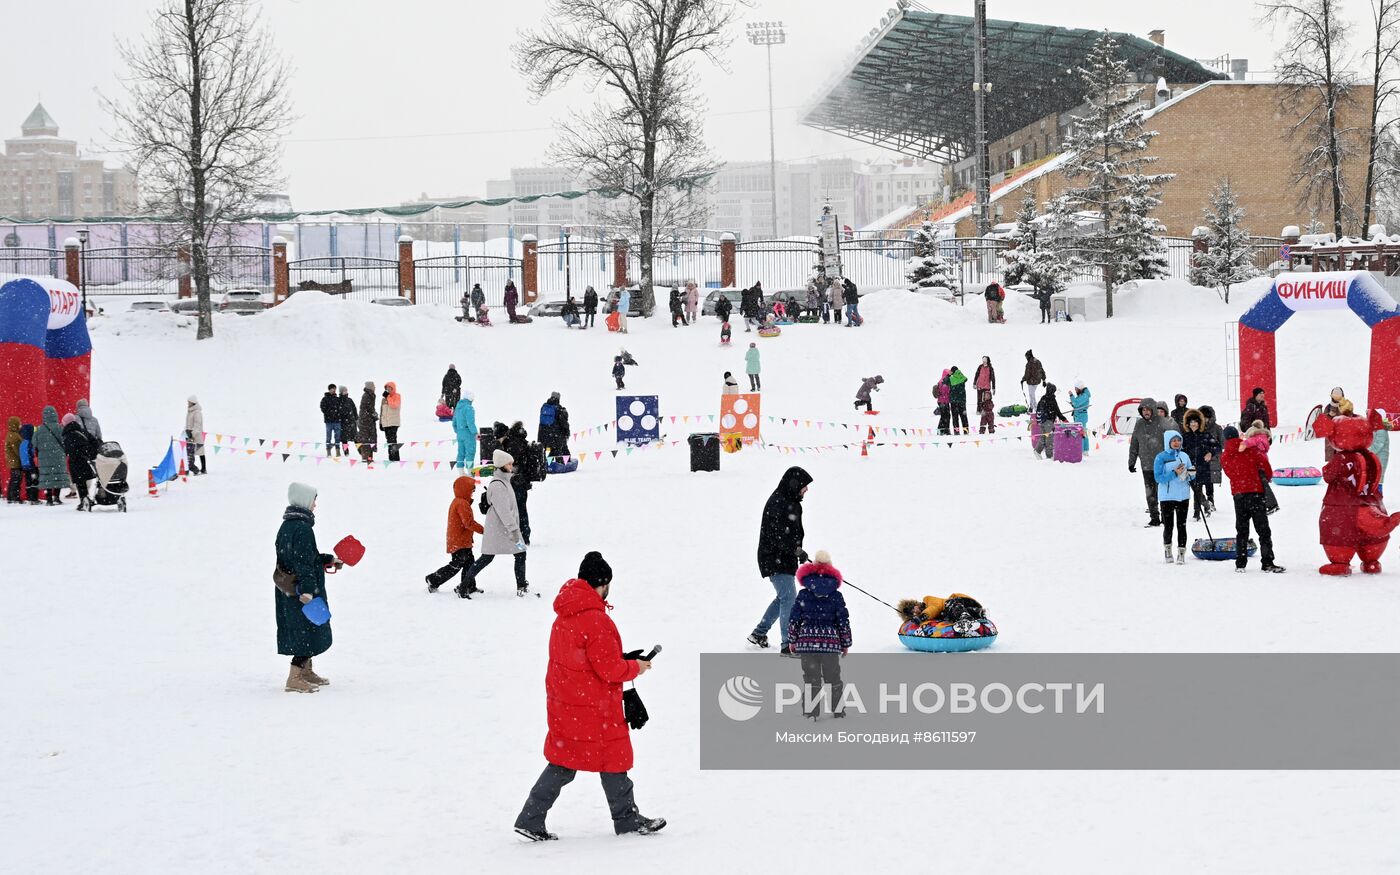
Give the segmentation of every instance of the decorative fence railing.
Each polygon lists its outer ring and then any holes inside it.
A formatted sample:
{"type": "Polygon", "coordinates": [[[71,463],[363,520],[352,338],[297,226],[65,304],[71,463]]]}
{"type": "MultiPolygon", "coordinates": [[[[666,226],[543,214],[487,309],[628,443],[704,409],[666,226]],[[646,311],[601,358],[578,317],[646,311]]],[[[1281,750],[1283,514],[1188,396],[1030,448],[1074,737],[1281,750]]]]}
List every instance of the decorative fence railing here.
{"type": "Polygon", "coordinates": [[[458,308],[464,295],[468,294],[474,284],[480,284],[489,307],[503,306],[504,288],[507,280],[513,280],[519,290],[523,284],[521,259],[504,256],[478,255],[458,255],[416,259],[414,263],[416,303],[458,308]]]}
{"type": "Polygon", "coordinates": [[[292,294],[307,290],[317,290],[359,301],[371,301],[377,298],[398,296],[400,292],[399,264],[397,260],[355,256],[305,258],[287,264],[289,290],[292,294]]]}
{"type": "Polygon", "coordinates": [[[538,248],[537,269],[539,295],[544,300],[563,300],[569,293],[581,300],[585,289],[591,285],[602,297],[612,285],[614,248],[611,242],[592,240],[541,243],[538,248]]]}

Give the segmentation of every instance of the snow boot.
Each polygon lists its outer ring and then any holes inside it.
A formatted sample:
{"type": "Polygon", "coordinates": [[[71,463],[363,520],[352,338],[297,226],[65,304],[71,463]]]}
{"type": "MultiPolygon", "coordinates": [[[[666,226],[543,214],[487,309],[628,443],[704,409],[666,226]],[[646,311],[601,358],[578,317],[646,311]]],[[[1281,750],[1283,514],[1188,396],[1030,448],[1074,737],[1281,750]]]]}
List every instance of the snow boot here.
{"type": "Polygon", "coordinates": [[[524,597],[528,592],[529,583],[526,581],[517,586],[517,590],[516,593],[517,597],[524,597]]]}
{"type": "Polygon", "coordinates": [[[779,656],[794,658],[800,658],[800,654],[791,651],[789,645],[782,645],[779,652],[779,656]]]}
{"type": "Polygon", "coordinates": [[[475,586],[474,580],[461,583],[454,587],[453,591],[461,598],[466,599],[470,599],[472,593],[482,591],[475,586]]]}
{"type": "Polygon", "coordinates": [[[1175,562],[1178,565],[1185,565],[1185,559],[1186,547],[1178,547],[1175,562]]]}
{"type": "Polygon", "coordinates": [[[536,831],[520,827],[516,827],[514,831],[519,835],[531,841],[536,842],[558,840],[557,834],[550,833],[544,830],[536,831]]]}
{"type": "Polygon", "coordinates": [[[1168,545],[1164,545],[1164,556],[1165,562],[1169,564],[1173,562],[1171,547],[1168,543],[1168,545]]]}
{"type": "Polygon", "coordinates": [[[1282,566],[1272,563],[1262,565],[1261,570],[1270,573],[1286,573],[1286,568],[1282,566]]]}
{"type": "Polygon", "coordinates": [[[1239,566],[1234,569],[1236,573],[1242,574],[1247,573],[1247,567],[1239,566]]]}
{"type": "Polygon", "coordinates": [[[832,714],[834,719],[843,719],[846,717],[846,713],[842,710],[838,710],[832,714]]]}
{"type": "Polygon", "coordinates": [[[313,693],[318,691],[319,687],[309,681],[303,676],[302,669],[294,665],[292,665],[283,691],[303,693],[313,693]]]}
{"type": "Polygon", "coordinates": [[[427,584],[429,594],[438,592],[440,585],[433,583],[432,574],[425,576],[425,581],[427,584]]]}
{"type": "Polygon", "coordinates": [[[309,659],[307,663],[302,670],[302,677],[313,685],[320,686],[325,686],[330,684],[329,680],[320,676],[314,672],[313,665],[314,660],[309,659]]]}
{"type": "Polygon", "coordinates": [[[746,640],[749,643],[761,648],[767,649],[770,645],[766,635],[755,632],[750,634],[746,640]]]}
{"type": "Polygon", "coordinates": [[[644,836],[654,834],[664,828],[668,824],[664,818],[649,818],[641,817],[641,824],[635,832],[638,835],[644,836]]]}

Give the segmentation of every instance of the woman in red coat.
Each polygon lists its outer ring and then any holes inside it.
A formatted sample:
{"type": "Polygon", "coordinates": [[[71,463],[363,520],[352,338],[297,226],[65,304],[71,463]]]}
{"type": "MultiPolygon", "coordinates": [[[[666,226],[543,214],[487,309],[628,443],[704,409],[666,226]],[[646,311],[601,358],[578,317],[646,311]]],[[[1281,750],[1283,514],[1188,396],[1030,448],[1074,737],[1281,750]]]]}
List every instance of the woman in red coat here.
{"type": "Polygon", "coordinates": [[[623,706],[623,684],[650,669],[650,662],[624,656],[619,632],[607,613],[612,570],[596,550],[585,555],[576,579],[568,580],[554,601],[556,616],[551,632],[546,680],[548,731],[544,751],[548,764],[537,781],[514,825],[517,833],[533,841],[555,840],[557,835],[545,831],[545,818],[563,787],[574,779],[577,771],[599,772],[617,834],[654,834],[666,825],[665,819],[642,817],[633,799],[633,784],[627,773],[632,766],[633,756],[623,706]]]}

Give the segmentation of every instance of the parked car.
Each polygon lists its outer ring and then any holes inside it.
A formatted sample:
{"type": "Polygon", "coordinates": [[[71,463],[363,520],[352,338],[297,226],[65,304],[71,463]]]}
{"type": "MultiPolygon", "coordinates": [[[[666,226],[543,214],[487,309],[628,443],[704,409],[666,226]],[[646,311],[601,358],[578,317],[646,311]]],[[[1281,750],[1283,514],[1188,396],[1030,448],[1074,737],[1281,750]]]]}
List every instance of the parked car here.
{"type": "MultiPolygon", "coordinates": [[[[655,312],[655,294],[646,295],[639,286],[633,285],[630,289],[631,298],[629,306],[628,317],[649,317],[655,312]]],[[[604,315],[609,314],[615,310],[620,297],[620,289],[611,289],[602,310],[604,315]]]]}
{"type": "Polygon", "coordinates": [[[130,304],[130,311],[165,312],[169,310],[167,302],[159,300],[148,300],[144,301],[135,301],[130,304]]]}
{"type": "Polygon", "coordinates": [[[197,315],[199,306],[199,302],[197,298],[185,298],[172,302],[169,306],[169,311],[176,314],[189,315],[197,315]]]}
{"type": "MultiPolygon", "coordinates": [[[[731,319],[741,319],[740,310],[743,289],[733,288],[711,290],[702,302],[701,313],[706,316],[716,316],[716,306],[721,295],[728,298],[731,304],[732,312],[731,319]]],[[[785,291],[763,295],[765,308],[770,309],[780,294],[785,301],[790,295],[795,295],[805,306],[805,289],[800,291],[785,291]]]]}
{"type": "MultiPolygon", "coordinates": [[[[551,318],[558,319],[562,318],[562,309],[566,301],[562,300],[540,301],[530,307],[528,312],[529,316],[536,319],[546,319],[551,318]]],[[[576,296],[575,300],[582,316],[582,306],[581,299],[576,296]]]]}
{"type": "Polygon", "coordinates": [[[394,307],[398,307],[413,306],[413,301],[406,297],[398,296],[386,297],[373,299],[371,303],[376,305],[394,307]]]}
{"type": "Polygon", "coordinates": [[[268,304],[264,297],[262,292],[256,289],[231,289],[223,295],[218,306],[218,311],[231,313],[239,315],[251,315],[267,309],[268,304]]]}

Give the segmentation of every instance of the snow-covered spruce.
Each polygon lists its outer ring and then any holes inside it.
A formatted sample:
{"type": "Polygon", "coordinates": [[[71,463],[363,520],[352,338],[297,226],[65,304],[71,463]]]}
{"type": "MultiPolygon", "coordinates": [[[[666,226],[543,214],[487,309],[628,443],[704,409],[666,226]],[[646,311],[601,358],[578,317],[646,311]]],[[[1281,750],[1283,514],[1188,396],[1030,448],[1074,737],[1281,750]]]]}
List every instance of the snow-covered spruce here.
{"type": "Polygon", "coordinates": [[[1222,179],[1212,192],[1210,206],[1204,210],[1205,224],[1192,236],[1205,238],[1206,250],[1195,254],[1190,276],[1193,285],[1222,289],[1224,301],[1229,303],[1231,287],[1259,276],[1260,272],[1254,262],[1254,251],[1250,243],[1250,235],[1243,225],[1245,214],[1228,179],[1222,179]]]}
{"type": "Polygon", "coordinates": [[[960,290],[960,279],[954,266],[940,254],[936,230],[932,224],[926,221],[914,232],[913,241],[916,253],[908,260],[906,276],[912,291],[924,291],[941,288],[955,294],[960,290]]]}

